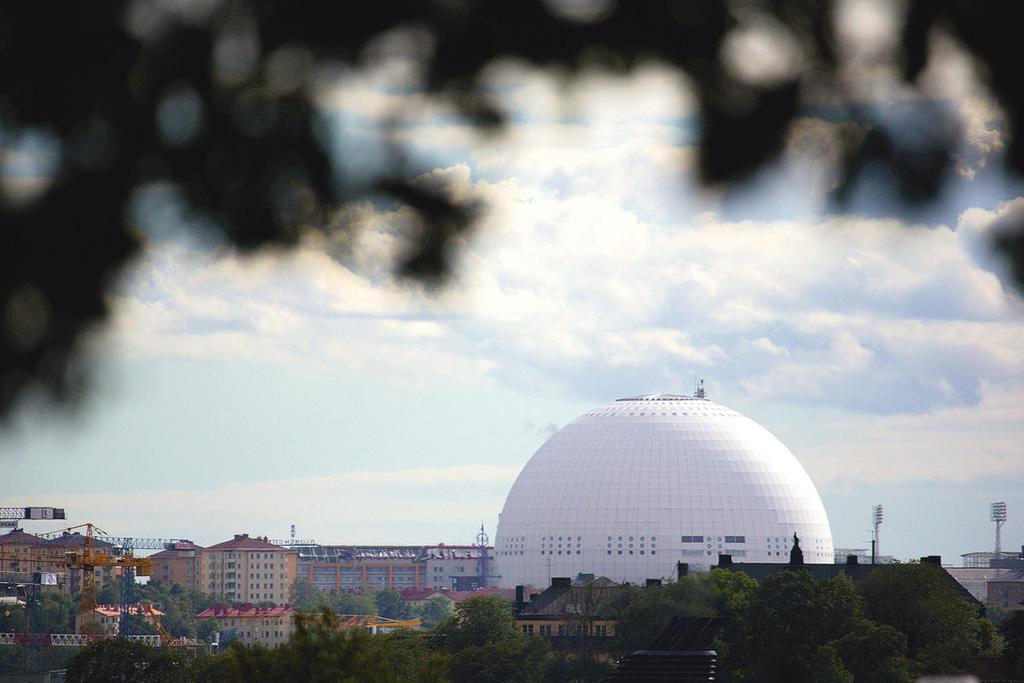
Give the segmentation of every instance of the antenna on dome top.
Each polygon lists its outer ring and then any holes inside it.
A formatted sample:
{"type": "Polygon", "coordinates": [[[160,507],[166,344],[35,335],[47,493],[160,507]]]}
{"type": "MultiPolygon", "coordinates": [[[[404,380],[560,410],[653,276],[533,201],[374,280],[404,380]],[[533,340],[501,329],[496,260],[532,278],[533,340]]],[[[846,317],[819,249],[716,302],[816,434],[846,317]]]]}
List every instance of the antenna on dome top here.
{"type": "Polygon", "coordinates": [[[696,386],[694,396],[699,399],[705,399],[704,379],[699,379],[696,386]]]}

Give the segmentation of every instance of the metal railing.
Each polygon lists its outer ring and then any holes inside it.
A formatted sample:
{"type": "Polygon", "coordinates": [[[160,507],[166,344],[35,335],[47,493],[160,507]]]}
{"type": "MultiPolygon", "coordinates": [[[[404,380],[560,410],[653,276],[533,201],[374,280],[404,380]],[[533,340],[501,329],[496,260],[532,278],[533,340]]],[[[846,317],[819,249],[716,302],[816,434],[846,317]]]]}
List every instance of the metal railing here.
{"type": "MultiPolygon", "coordinates": [[[[113,639],[118,637],[110,634],[58,634],[2,632],[0,636],[0,645],[10,645],[68,647],[82,647],[101,640],[113,639]]],[[[124,639],[139,642],[154,647],[162,646],[160,635],[131,635],[124,639]]],[[[168,644],[173,647],[191,647],[199,645],[198,639],[176,638],[168,644]]]]}

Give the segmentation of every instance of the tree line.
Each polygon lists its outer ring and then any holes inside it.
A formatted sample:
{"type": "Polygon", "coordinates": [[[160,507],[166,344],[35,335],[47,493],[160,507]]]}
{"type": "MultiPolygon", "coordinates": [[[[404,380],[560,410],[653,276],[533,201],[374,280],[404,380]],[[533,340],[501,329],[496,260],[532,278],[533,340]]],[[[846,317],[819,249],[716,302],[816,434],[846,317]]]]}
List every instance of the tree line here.
{"type": "Polygon", "coordinates": [[[713,646],[719,654],[719,676],[726,681],[780,680],[890,683],[909,682],[922,675],[965,673],[979,657],[999,658],[1007,675],[1024,675],[1024,613],[980,609],[952,587],[940,568],[925,564],[898,564],[879,568],[857,584],[844,575],[820,581],[801,571],[784,571],[758,582],[740,573],[721,570],[690,576],[661,587],[631,587],[616,614],[616,636],[604,653],[590,648],[553,649],[547,639],[524,634],[516,623],[513,603],[499,597],[475,597],[455,605],[447,616],[427,629],[372,637],[358,629],[341,629],[333,605],[356,599],[369,612],[400,619],[424,608],[409,606],[394,591],[382,591],[373,596],[330,595],[298,582],[293,593],[302,607],[292,639],[277,649],[234,642],[220,654],[205,656],[117,641],[104,641],[82,649],[71,664],[67,681],[133,680],[129,674],[155,681],[367,681],[371,683],[401,681],[467,683],[597,681],[607,675],[617,658],[646,647],[674,616],[723,616],[727,623],[713,646]]]}

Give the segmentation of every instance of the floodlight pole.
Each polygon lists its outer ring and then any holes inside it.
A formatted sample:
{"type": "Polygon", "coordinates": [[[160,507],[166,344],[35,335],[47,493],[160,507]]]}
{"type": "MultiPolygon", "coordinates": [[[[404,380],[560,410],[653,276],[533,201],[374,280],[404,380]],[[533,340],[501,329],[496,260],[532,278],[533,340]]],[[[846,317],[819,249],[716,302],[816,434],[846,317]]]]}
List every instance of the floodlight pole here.
{"type": "Polygon", "coordinates": [[[995,554],[998,559],[1001,552],[1001,527],[1007,520],[1007,507],[1005,502],[994,502],[990,504],[990,519],[995,525],[995,554]]]}
{"type": "Polygon", "coordinates": [[[884,515],[883,505],[879,504],[873,507],[873,526],[872,549],[872,564],[875,564],[880,550],[880,527],[882,523],[884,515]]]}

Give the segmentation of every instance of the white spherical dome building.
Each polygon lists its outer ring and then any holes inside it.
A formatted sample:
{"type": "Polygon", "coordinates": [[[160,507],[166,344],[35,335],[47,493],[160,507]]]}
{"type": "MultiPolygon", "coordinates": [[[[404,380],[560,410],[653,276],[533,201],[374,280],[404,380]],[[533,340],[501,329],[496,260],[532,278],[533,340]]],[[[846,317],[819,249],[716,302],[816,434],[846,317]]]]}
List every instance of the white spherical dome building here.
{"type": "Polygon", "coordinates": [[[737,412],[704,399],[702,390],[697,397],[657,394],[618,400],[586,413],[554,434],[530,459],[511,488],[499,519],[495,540],[496,572],[503,587],[521,585],[548,586],[551,577],[572,577],[582,572],[640,584],[648,578],[674,578],[678,561],[697,571],[718,563],[718,553],[730,554],[736,562],[788,562],[794,532],[799,537],[805,563],[832,563],[833,549],[829,522],[816,488],[793,454],[767,430],[737,412]]]}

